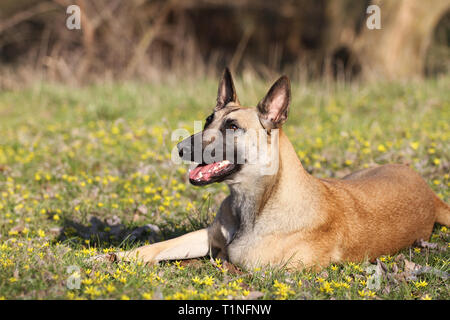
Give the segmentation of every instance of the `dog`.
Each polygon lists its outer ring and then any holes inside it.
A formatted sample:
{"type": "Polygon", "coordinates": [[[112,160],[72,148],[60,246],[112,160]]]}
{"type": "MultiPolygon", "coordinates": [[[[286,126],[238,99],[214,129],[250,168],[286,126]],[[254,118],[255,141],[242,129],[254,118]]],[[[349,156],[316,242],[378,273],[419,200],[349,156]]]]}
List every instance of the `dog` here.
{"type": "MultiPolygon", "coordinates": [[[[312,176],[303,167],[292,145],[281,127],[287,121],[291,98],[290,81],[285,75],[279,78],[256,107],[245,107],[240,105],[231,74],[227,67],[219,84],[217,102],[212,114],[206,120],[204,130],[180,142],[177,146],[182,159],[199,163],[188,175],[192,185],[205,185],[216,182],[224,182],[229,186],[230,194],[221,204],[213,223],[206,228],[176,238],[126,251],[107,255],[107,260],[126,260],[137,259],[150,263],[166,260],[196,258],[208,255],[248,268],[267,266],[284,266],[290,269],[321,268],[333,263],[371,261],[382,255],[393,254],[421,239],[429,239],[435,222],[450,226],[450,207],[436,196],[432,190],[418,174],[406,165],[388,164],[358,171],[339,179],[320,179],[312,176]],[[262,170],[261,161],[250,163],[237,140],[237,136],[247,144],[254,140],[267,143],[271,148],[265,151],[263,157],[273,170],[262,170]],[[223,156],[218,160],[205,162],[204,158],[194,159],[195,148],[203,154],[211,145],[222,146],[222,151],[211,152],[212,157],[223,156]],[[225,141],[218,138],[220,133],[233,132],[234,137],[225,141]],[[243,153],[240,163],[236,154],[243,153]]],[[[256,147],[256,153],[263,149],[256,147]]]]}

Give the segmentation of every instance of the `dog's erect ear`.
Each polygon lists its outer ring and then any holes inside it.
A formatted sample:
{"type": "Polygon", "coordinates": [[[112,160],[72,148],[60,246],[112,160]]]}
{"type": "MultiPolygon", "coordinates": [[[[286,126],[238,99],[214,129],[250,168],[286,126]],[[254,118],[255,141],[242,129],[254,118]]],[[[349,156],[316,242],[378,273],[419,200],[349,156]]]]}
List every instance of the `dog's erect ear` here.
{"type": "Polygon", "coordinates": [[[217,100],[217,105],[216,103],[215,111],[219,110],[223,108],[230,102],[236,102],[238,105],[239,103],[230,70],[226,68],[223,73],[222,78],[219,84],[217,100]]]}
{"type": "Polygon", "coordinates": [[[275,128],[279,128],[287,120],[290,101],[290,82],[288,76],[282,76],[274,83],[264,98],[258,103],[257,107],[261,123],[265,128],[269,130],[275,128]]]}

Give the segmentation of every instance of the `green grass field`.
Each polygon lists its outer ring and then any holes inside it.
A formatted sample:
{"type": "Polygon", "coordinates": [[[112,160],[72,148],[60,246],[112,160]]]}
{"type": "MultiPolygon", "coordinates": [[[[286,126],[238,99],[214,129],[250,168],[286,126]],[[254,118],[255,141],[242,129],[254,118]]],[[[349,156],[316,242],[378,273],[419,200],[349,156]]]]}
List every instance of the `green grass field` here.
{"type": "MultiPolygon", "coordinates": [[[[187,166],[172,164],[171,152],[177,141],[171,141],[172,130],[182,127],[192,132],[194,120],[203,120],[213,109],[217,89],[217,79],[148,85],[131,83],[73,88],[46,84],[19,91],[0,93],[0,299],[355,299],[449,299],[449,229],[436,224],[432,237],[419,247],[408,248],[396,255],[380,257],[379,264],[382,268],[379,288],[370,286],[376,280],[367,269],[369,263],[333,265],[319,272],[303,271],[292,273],[279,269],[242,270],[209,258],[161,263],[155,266],[146,266],[139,263],[93,264],[86,261],[88,257],[101,253],[138,246],[150,241],[166,239],[206,226],[213,218],[220,202],[228,193],[226,186],[218,184],[200,188],[192,186],[187,182],[187,166]],[[160,231],[143,228],[148,223],[158,227],[160,231]]],[[[285,130],[294,145],[305,168],[318,177],[342,177],[351,171],[386,163],[408,163],[419,172],[442,199],[450,202],[450,77],[420,82],[359,85],[293,84],[291,112],[285,130]]],[[[255,105],[272,83],[263,81],[237,79],[239,100],[245,105],[255,105]]]]}

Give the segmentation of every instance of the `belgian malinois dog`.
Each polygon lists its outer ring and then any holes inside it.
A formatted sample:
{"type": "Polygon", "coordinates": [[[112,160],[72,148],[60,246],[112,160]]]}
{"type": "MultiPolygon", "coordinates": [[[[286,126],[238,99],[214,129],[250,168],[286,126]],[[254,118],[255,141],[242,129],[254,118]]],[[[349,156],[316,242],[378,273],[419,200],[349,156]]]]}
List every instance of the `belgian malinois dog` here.
{"type": "Polygon", "coordinates": [[[406,165],[390,164],[358,171],[339,179],[321,179],[311,176],[302,166],[293,147],[281,127],[287,119],[290,102],[290,80],[285,76],[279,78],[255,108],[241,106],[237,97],[230,70],[226,69],[219,84],[217,103],[212,114],[207,118],[204,130],[186,139],[178,144],[179,155],[185,160],[199,162],[198,166],[189,172],[190,182],[195,185],[204,185],[216,182],[224,182],[229,186],[230,194],[221,204],[215,219],[209,227],[169,240],[110,255],[109,259],[129,260],[136,258],[150,263],[164,260],[194,258],[210,255],[248,268],[271,265],[283,265],[293,269],[316,267],[324,267],[331,263],[347,261],[359,262],[367,258],[372,261],[381,255],[393,254],[420,239],[429,239],[435,222],[450,226],[450,207],[438,198],[424,180],[414,171],[406,165]],[[264,142],[271,147],[264,152],[264,157],[276,169],[264,171],[260,162],[250,163],[244,151],[240,163],[237,155],[243,146],[236,143],[238,136],[245,145],[264,142]],[[218,141],[218,133],[234,132],[233,139],[221,140],[222,152],[214,152],[223,158],[216,161],[194,160],[195,147],[202,152],[218,141]]]}

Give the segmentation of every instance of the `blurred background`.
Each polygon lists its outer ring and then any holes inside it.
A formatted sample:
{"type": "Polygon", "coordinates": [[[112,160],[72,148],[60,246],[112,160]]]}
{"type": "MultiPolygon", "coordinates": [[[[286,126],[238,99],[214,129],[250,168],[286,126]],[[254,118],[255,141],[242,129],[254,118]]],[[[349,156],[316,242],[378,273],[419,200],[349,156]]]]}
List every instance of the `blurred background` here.
{"type": "Polygon", "coordinates": [[[369,275],[365,270],[366,264],[333,265],[321,271],[247,270],[226,273],[206,258],[187,264],[164,263],[147,268],[122,264],[86,265],[87,257],[178,236],[208,226],[229,192],[223,183],[199,187],[189,185],[188,165],[178,165],[171,156],[177,154],[175,128],[195,133],[194,121],[203,120],[214,108],[219,74],[225,66],[231,67],[241,105],[254,106],[266,93],[270,85],[284,72],[292,79],[292,102],[285,130],[305,170],[319,178],[340,178],[357,170],[387,163],[406,163],[418,172],[440,198],[450,204],[450,0],[51,0],[0,0],[0,299],[216,299],[244,299],[243,289],[265,299],[431,299],[450,300],[449,286],[441,274],[449,271],[450,229],[438,224],[423,247],[407,248],[396,255],[381,257],[386,281],[380,290],[366,291],[369,275]],[[69,30],[66,25],[68,5],[81,7],[81,30],[69,30]],[[67,290],[68,267],[80,266],[81,290],[67,290]],[[375,13],[365,12],[371,4],[381,9],[381,29],[368,29],[367,22],[375,13]],[[437,271],[410,278],[406,266],[437,271]],[[212,286],[202,282],[190,281],[194,279],[213,279],[212,286]]]}
{"type": "Polygon", "coordinates": [[[73,84],[82,84],[105,79],[119,80],[138,79],[149,81],[170,77],[214,75],[226,65],[237,73],[252,72],[266,78],[284,72],[299,79],[335,78],[345,80],[396,79],[422,77],[433,77],[448,73],[450,66],[450,0],[386,0],[382,1],[352,0],[171,0],[1,0],[0,5],[0,87],[5,88],[19,86],[38,79],[73,84]],[[67,7],[76,3],[81,9],[81,30],[66,29],[67,7]],[[373,3],[381,8],[381,29],[370,30],[366,25],[367,17],[366,9],[373,3]]]}

